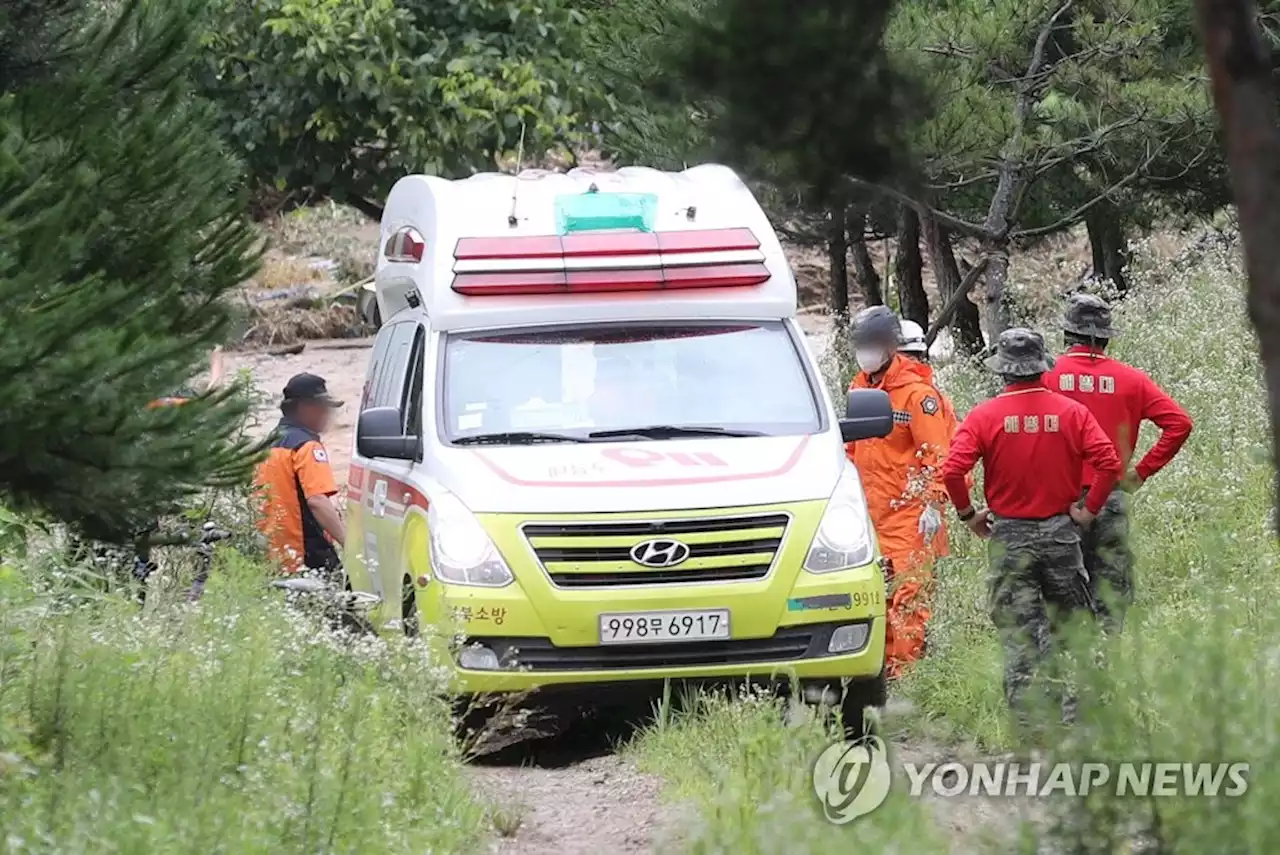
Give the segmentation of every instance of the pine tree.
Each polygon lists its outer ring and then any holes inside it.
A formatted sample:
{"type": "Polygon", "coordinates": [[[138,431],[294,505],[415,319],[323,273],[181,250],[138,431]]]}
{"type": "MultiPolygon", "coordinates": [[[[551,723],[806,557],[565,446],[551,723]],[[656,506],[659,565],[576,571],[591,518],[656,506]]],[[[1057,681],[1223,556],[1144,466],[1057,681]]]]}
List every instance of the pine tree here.
{"type": "Polygon", "coordinates": [[[137,523],[162,515],[194,491],[243,481],[252,466],[252,446],[238,437],[246,405],[229,391],[201,396],[183,406],[149,409],[149,402],[182,387],[202,368],[210,349],[224,339],[231,319],[224,295],[253,272],[258,252],[255,234],[243,218],[239,168],[216,140],[207,110],[191,96],[186,77],[194,52],[201,4],[195,0],[129,0],[103,18],[98,5],[64,2],[15,4],[24,14],[0,15],[0,251],[0,504],[46,512],[99,539],[121,539],[137,523]]]}

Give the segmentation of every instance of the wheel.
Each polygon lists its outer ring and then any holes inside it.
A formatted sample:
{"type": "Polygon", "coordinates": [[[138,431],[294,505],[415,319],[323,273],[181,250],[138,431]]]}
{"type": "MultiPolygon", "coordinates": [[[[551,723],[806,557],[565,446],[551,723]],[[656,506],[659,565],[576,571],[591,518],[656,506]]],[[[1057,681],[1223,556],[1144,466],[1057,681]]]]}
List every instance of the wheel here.
{"type": "Polygon", "coordinates": [[[872,732],[872,721],[865,713],[866,707],[883,708],[887,701],[887,678],[883,668],[881,673],[874,678],[854,680],[850,681],[846,687],[841,702],[841,718],[847,739],[857,739],[872,732]]]}
{"type": "Polygon", "coordinates": [[[402,610],[401,623],[405,635],[410,638],[417,637],[420,631],[420,620],[416,602],[416,592],[412,581],[406,576],[402,583],[402,610]]]}

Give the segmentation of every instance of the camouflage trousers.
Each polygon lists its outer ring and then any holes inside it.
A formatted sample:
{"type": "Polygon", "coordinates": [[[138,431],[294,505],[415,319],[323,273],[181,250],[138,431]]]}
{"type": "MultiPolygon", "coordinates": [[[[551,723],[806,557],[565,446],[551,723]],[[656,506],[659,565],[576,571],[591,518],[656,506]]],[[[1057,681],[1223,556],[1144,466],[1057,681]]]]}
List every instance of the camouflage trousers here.
{"type": "Polygon", "coordinates": [[[1130,531],[1128,513],[1129,494],[1118,487],[1113,491],[1092,525],[1082,535],[1082,548],[1084,564],[1089,576],[1090,590],[1097,608],[1097,613],[1104,629],[1110,634],[1122,630],[1125,612],[1133,600],[1133,557],[1129,547],[1130,531]]]}
{"type": "MultiPolygon", "coordinates": [[[[1026,730],[1031,724],[1025,696],[1034,679],[1041,675],[1041,666],[1061,649],[1063,631],[1074,616],[1093,613],[1093,601],[1086,577],[1081,546],[1081,531],[1066,514],[1043,520],[995,519],[988,548],[990,616],[1000,635],[1005,657],[1004,695],[1019,725],[1026,730]]],[[[1060,706],[1064,722],[1075,718],[1075,698],[1053,667],[1047,675],[1053,698],[1060,706]]]]}

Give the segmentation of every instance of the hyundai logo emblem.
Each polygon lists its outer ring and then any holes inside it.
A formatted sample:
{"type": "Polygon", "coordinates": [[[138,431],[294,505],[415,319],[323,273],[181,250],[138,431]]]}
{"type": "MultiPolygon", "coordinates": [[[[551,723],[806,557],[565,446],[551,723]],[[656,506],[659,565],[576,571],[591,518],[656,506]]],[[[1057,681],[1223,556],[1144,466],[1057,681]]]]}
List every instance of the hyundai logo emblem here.
{"type": "Polygon", "coordinates": [[[636,563],[647,567],[660,568],[672,567],[681,564],[690,557],[690,548],[685,544],[678,541],[667,539],[654,539],[637,544],[630,551],[630,557],[636,563]]]}

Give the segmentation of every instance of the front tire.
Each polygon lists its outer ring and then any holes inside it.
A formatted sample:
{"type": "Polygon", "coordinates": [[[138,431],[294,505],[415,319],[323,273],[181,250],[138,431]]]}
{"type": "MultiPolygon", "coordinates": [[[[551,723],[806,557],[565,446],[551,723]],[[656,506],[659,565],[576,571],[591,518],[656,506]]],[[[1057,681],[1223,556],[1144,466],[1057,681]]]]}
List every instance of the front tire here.
{"type": "Polygon", "coordinates": [[[852,680],[845,686],[841,706],[841,718],[846,738],[855,740],[873,732],[874,719],[865,712],[868,707],[880,710],[886,705],[888,692],[886,671],[882,669],[881,673],[873,678],[852,680]]]}
{"type": "Polygon", "coordinates": [[[402,582],[402,605],[401,624],[405,637],[414,638],[420,634],[420,621],[418,609],[416,603],[416,590],[411,579],[406,576],[402,582]]]}

